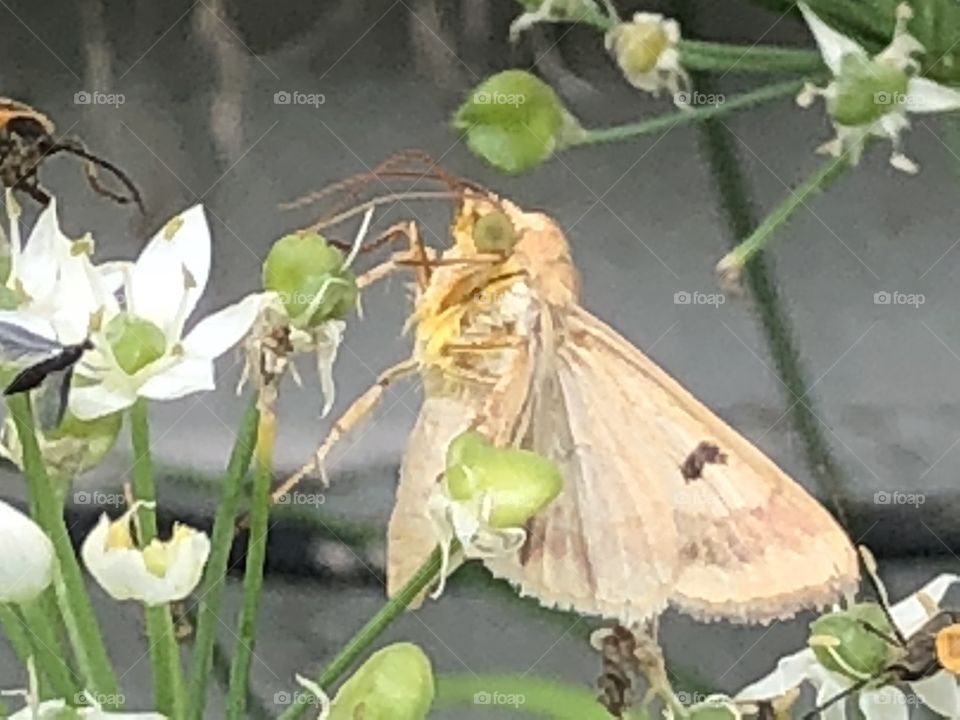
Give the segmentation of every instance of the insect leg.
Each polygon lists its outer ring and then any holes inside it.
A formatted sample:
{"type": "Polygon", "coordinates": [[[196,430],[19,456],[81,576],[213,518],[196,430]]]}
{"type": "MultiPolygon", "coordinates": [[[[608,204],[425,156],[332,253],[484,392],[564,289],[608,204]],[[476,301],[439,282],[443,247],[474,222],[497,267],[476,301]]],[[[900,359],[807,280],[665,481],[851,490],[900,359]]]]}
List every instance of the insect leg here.
{"type": "Polygon", "coordinates": [[[417,371],[419,364],[411,359],[393,366],[380,375],[376,383],[372,386],[355,401],[334,424],[329,433],[315,453],[313,458],[285,481],[272,493],[272,501],[276,502],[290,491],[305,477],[323,466],[324,461],[334,447],[362,422],[372,411],[382,398],[388,386],[397,380],[417,371]]]}
{"type": "Polygon", "coordinates": [[[823,703],[804,715],[802,720],[811,720],[821,714],[823,710],[859,691],[863,688],[870,682],[877,679],[878,675],[872,677],[863,679],[856,682],[828,699],[823,703]]]}
{"type": "Polygon", "coordinates": [[[44,206],[48,205],[51,199],[50,195],[39,186],[38,181],[35,170],[27,175],[22,176],[14,186],[14,189],[20,190],[28,194],[36,201],[44,206]]]}

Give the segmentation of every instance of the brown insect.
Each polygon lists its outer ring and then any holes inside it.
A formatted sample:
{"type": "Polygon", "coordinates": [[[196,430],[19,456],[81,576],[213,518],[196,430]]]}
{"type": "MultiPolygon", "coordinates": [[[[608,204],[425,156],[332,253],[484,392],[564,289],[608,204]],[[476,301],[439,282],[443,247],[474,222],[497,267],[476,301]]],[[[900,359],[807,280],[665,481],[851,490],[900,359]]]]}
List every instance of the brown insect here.
{"type": "Polygon", "coordinates": [[[710,464],[726,464],[727,457],[716,444],[706,441],[701,441],[680,466],[680,469],[684,479],[688,481],[700,479],[705,465],[710,464]]]}
{"type": "Polygon", "coordinates": [[[74,155],[86,161],[86,172],[88,181],[94,191],[121,204],[135,203],[143,213],[144,207],[140,193],[126,174],[113,164],[92,154],[75,138],[59,139],[54,137],[55,126],[48,117],[26,104],[6,98],[0,98],[0,181],[6,187],[23,191],[43,205],[49,204],[50,196],[39,184],[38,172],[41,164],[50,156],[61,152],[74,155]],[[100,185],[96,171],[98,167],[107,170],[125,186],[128,194],[120,194],[100,185]]]}

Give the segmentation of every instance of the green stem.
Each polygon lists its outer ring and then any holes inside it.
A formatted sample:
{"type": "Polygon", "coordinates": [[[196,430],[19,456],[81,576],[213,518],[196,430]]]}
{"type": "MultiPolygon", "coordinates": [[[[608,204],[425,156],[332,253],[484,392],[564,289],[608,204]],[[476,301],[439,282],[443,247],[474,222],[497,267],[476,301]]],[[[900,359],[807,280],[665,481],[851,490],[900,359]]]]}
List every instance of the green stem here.
{"type": "Polygon", "coordinates": [[[682,110],[643,121],[609,128],[585,130],[582,135],[571,142],[569,146],[589,145],[607,142],[617,142],[669,129],[679,125],[689,124],[724,115],[797,93],[803,86],[803,80],[792,80],[760,87],[759,89],[737,96],[720,104],[682,110]]]}
{"type": "Polygon", "coordinates": [[[59,641],[56,631],[56,624],[50,622],[40,598],[31,602],[19,605],[32,648],[32,652],[38,672],[47,678],[55,697],[66,699],[68,703],[74,702],[75,696],[80,688],[67,661],[67,656],[59,641]]]}
{"type": "Polygon", "coordinates": [[[248,540],[243,588],[243,599],[237,630],[233,661],[231,665],[229,691],[227,701],[227,720],[240,720],[245,717],[247,691],[255,641],[256,619],[261,596],[269,526],[270,493],[272,481],[272,459],[276,428],[276,418],[269,409],[261,408],[257,427],[256,456],[256,468],[252,489],[248,540]]]}
{"type": "Polygon", "coordinates": [[[13,650],[20,662],[26,665],[27,661],[32,654],[32,648],[25,624],[17,613],[14,606],[6,603],[0,603],[0,622],[13,650]]]}
{"type": "Polygon", "coordinates": [[[223,480],[220,499],[212,531],[211,550],[198,593],[200,598],[196,635],[192,653],[192,667],[189,692],[189,706],[192,719],[201,720],[206,705],[208,680],[211,673],[221,606],[231,548],[235,533],[235,522],[243,487],[243,482],[248,472],[253,451],[256,443],[259,413],[255,399],[250,405],[241,423],[229,461],[226,476],[223,480]]]}
{"type": "MultiPolygon", "coordinates": [[[[153,674],[154,702],[157,711],[176,720],[187,717],[180,655],[169,604],[145,607],[146,626],[153,674]]],[[[138,524],[140,547],[147,547],[157,536],[157,529],[155,505],[156,497],[149,438],[148,405],[146,399],[140,398],[130,409],[131,435],[134,456],[133,477],[134,500],[146,503],[138,509],[138,524]]]]}
{"type": "MultiPolygon", "coordinates": [[[[422,592],[436,581],[441,569],[441,552],[437,548],[403,588],[372,617],[363,626],[339,652],[324,670],[316,682],[323,689],[331,688],[352,666],[377,638],[422,592]]],[[[280,720],[296,720],[304,715],[311,706],[308,702],[309,692],[303,688],[296,696],[297,700],[280,716],[280,720]]],[[[450,555],[455,556],[459,550],[459,545],[455,540],[450,547],[450,555]]]]}
{"type": "MultiPolygon", "coordinates": [[[[791,330],[790,319],[782,305],[773,273],[764,254],[760,251],[746,267],[745,278],[755,302],[754,307],[760,319],[777,372],[787,390],[786,400],[790,405],[793,426],[802,440],[807,467],[819,483],[834,514],[846,524],[843,488],[846,484],[842,471],[836,462],[807,397],[808,387],[799,354],[791,330]]],[[[757,226],[747,187],[747,182],[740,167],[728,130],[721,123],[709,122],[701,126],[701,136],[720,197],[721,204],[734,241],[751,233],[757,226]]]]}
{"type": "Polygon", "coordinates": [[[688,70],[694,71],[699,70],[723,73],[815,73],[824,71],[824,64],[818,52],[810,50],[770,46],[742,46],[711,42],[690,40],[684,40],[679,43],[681,64],[688,70]]]}
{"type": "Polygon", "coordinates": [[[819,170],[810,176],[794,190],[788,191],[788,197],[757,226],[755,230],[722,259],[718,265],[718,270],[722,273],[730,272],[736,275],[762,249],[770,239],[792,216],[795,211],[804,205],[811,196],[825,189],[838,179],[849,166],[849,162],[845,154],[824,163],[819,170]]]}
{"type": "MultiPolygon", "coordinates": [[[[46,471],[35,432],[32,408],[26,393],[8,397],[7,402],[22,447],[24,470],[28,483],[31,507],[36,509],[36,520],[52,541],[57,559],[54,585],[58,604],[84,684],[84,688],[99,696],[120,699],[120,692],[85,585],[62,512],[62,504],[55,492],[46,471]]],[[[110,702],[104,703],[105,709],[112,709],[110,702]]]]}

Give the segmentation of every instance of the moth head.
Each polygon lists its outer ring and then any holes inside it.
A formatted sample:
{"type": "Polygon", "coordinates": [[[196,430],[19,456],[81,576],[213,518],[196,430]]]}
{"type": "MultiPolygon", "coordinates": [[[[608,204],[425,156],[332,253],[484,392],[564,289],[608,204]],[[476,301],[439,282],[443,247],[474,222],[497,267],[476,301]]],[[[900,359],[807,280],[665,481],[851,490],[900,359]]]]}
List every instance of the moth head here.
{"type": "Polygon", "coordinates": [[[937,658],[941,666],[949,672],[955,675],[960,675],[960,624],[954,623],[940,630],[936,636],[935,645],[937,658]]]}

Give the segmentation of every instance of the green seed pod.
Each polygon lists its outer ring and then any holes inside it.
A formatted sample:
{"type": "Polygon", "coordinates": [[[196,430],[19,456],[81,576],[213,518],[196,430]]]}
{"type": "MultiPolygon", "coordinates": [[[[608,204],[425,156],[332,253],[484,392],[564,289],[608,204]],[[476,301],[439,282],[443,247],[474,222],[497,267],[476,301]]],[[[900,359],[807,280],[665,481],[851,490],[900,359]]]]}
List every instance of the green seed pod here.
{"type": "Polygon", "coordinates": [[[374,653],[343,685],[332,702],[329,720],[424,720],[432,705],[435,691],[431,662],[419,647],[410,643],[398,643],[386,647],[374,653]]]}
{"type": "Polygon", "coordinates": [[[864,621],[888,636],[895,634],[881,607],[875,603],[858,603],[845,610],[825,614],[811,623],[811,634],[809,642],[818,660],[826,668],[853,680],[877,674],[889,665],[897,651],[895,647],[863,626],[864,621]]]}
{"type": "Polygon", "coordinates": [[[838,124],[853,127],[868,125],[906,103],[909,79],[904,71],[891,65],[850,54],[843,58],[840,71],[835,80],[835,95],[829,100],[829,111],[838,124]]]}
{"type": "Polygon", "coordinates": [[[111,318],[105,329],[105,335],[120,368],[129,375],[133,375],[151,363],[162,357],[166,350],[166,339],[162,330],[150,321],[123,313],[111,318]]]}
{"type": "Polygon", "coordinates": [[[467,431],[454,439],[448,447],[445,481],[448,492],[453,499],[464,502],[475,500],[485,494],[492,499],[492,511],[489,521],[491,526],[498,529],[520,527],[558,496],[563,486],[562,474],[554,463],[534,452],[512,448],[495,448],[477,431],[467,431]]]}
{"type": "Polygon", "coordinates": [[[518,234],[507,214],[502,211],[495,209],[479,218],[475,223],[472,230],[472,237],[476,248],[480,253],[511,252],[519,239],[518,234]]]}
{"type": "Polygon", "coordinates": [[[274,291],[278,293],[290,317],[302,327],[316,327],[331,319],[343,319],[356,305],[358,290],[355,277],[349,270],[343,267],[343,255],[335,248],[331,247],[321,235],[312,233],[286,235],[276,241],[271,249],[263,266],[263,282],[265,289],[274,291]]]}

